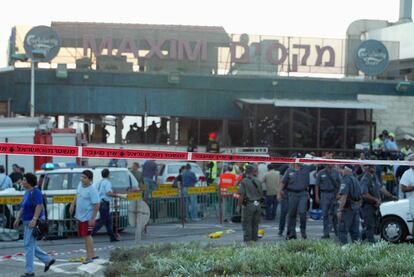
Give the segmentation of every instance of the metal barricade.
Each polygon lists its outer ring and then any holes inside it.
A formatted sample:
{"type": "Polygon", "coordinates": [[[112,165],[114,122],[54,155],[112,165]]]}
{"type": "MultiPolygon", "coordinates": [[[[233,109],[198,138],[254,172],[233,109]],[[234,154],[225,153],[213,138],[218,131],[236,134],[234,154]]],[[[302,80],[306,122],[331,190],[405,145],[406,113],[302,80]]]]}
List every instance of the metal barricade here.
{"type": "Polygon", "coordinates": [[[13,224],[17,216],[20,206],[19,204],[21,201],[23,193],[17,192],[7,196],[0,196],[0,241],[6,241],[15,240],[19,239],[21,232],[13,229],[13,224]]]}
{"type": "MultiPolygon", "coordinates": [[[[180,223],[184,224],[186,221],[204,219],[217,219],[218,223],[224,220],[230,220],[236,208],[237,200],[232,195],[236,188],[228,188],[226,193],[220,192],[217,185],[213,185],[205,187],[191,187],[182,191],[176,188],[164,185],[159,190],[150,192],[148,199],[144,199],[150,207],[150,219],[149,224],[180,223]],[[191,204],[195,205],[195,209],[191,211],[191,204]]],[[[70,204],[76,196],[67,192],[56,193],[46,192],[44,196],[46,200],[47,213],[49,224],[49,237],[52,239],[73,236],[77,234],[77,221],[69,211],[70,204]]],[[[19,231],[13,230],[13,223],[20,208],[20,203],[24,193],[25,192],[17,191],[8,195],[0,196],[0,234],[4,234],[8,232],[14,235],[18,234],[22,235],[22,227],[19,231]]],[[[132,192],[127,194],[127,199],[121,198],[113,198],[110,208],[113,224],[113,228],[115,232],[120,232],[129,226],[128,217],[129,213],[128,209],[129,201],[134,200],[142,199],[143,192],[132,192]]],[[[106,231],[104,227],[101,232],[106,231]]]]}
{"type": "MultiPolygon", "coordinates": [[[[62,238],[78,234],[77,233],[77,221],[69,211],[70,204],[74,199],[76,195],[60,194],[52,194],[48,193],[43,195],[46,199],[47,215],[49,226],[49,230],[48,237],[52,239],[55,238],[62,238]]],[[[10,195],[0,196],[0,240],[9,240],[2,237],[7,233],[15,235],[16,231],[21,237],[23,230],[21,227],[17,231],[13,229],[13,223],[17,216],[20,209],[20,205],[24,192],[15,192],[10,195]]],[[[113,227],[116,232],[124,230],[128,225],[128,206],[129,200],[136,200],[142,198],[141,193],[127,193],[127,199],[119,198],[113,198],[110,209],[113,222],[113,227]]]]}
{"type": "Polygon", "coordinates": [[[178,193],[178,189],[171,188],[167,188],[151,192],[150,197],[147,201],[150,209],[150,223],[163,223],[176,222],[180,220],[180,210],[181,204],[180,198],[178,193]]]}
{"type": "MultiPolygon", "coordinates": [[[[70,204],[74,199],[76,195],[51,195],[47,194],[47,206],[49,226],[49,237],[65,237],[75,235],[77,234],[77,221],[69,211],[70,204]]],[[[119,198],[113,198],[110,205],[110,211],[113,224],[113,228],[115,232],[119,232],[128,227],[128,201],[133,198],[129,196],[127,199],[119,198]]],[[[141,197],[135,194],[134,197],[141,197]]]]}
{"type": "MultiPolygon", "coordinates": [[[[159,223],[169,223],[180,222],[183,224],[192,219],[196,220],[208,218],[219,218],[220,212],[219,193],[218,195],[217,185],[213,185],[205,187],[195,187],[185,188],[181,190],[163,184],[159,189],[148,194],[149,196],[146,201],[150,208],[150,224],[159,223]],[[191,207],[195,204],[195,208],[191,207]]],[[[233,199],[231,199],[231,208],[228,208],[230,214],[234,214],[235,206],[233,199]]]]}

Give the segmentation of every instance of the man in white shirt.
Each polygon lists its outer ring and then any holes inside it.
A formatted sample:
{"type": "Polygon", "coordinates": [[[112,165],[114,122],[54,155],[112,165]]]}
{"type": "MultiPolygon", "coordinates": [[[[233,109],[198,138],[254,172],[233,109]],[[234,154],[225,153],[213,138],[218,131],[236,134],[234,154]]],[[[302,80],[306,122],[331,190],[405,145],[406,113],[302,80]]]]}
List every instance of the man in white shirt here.
{"type": "Polygon", "coordinates": [[[9,188],[13,187],[12,186],[12,181],[10,177],[5,174],[5,169],[3,165],[0,165],[0,191],[9,188]]]}
{"type": "MultiPolygon", "coordinates": [[[[409,210],[411,214],[411,216],[414,220],[414,166],[410,166],[410,169],[406,170],[402,176],[400,182],[401,187],[401,191],[406,193],[406,195],[409,200],[409,210]]],[[[409,161],[414,161],[414,154],[412,154],[406,159],[409,161]]],[[[414,226],[413,224],[412,233],[414,236],[414,226]]]]}
{"type": "Polygon", "coordinates": [[[71,214],[76,210],[75,217],[78,221],[78,232],[79,236],[83,237],[85,242],[86,254],[86,259],[82,264],[87,264],[92,262],[96,258],[94,249],[93,244],[93,240],[91,234],[93,229],[95,225],[95,221],[97,214],[99,210],[99,204],[100,200],[99,195],[96,189],[92,184],[93,178],[93,172],[89,170],[84,170],[81,175],[81,181],[78,186],[77,193],[75,198],[72,202],[69,210],[71,214]]]}

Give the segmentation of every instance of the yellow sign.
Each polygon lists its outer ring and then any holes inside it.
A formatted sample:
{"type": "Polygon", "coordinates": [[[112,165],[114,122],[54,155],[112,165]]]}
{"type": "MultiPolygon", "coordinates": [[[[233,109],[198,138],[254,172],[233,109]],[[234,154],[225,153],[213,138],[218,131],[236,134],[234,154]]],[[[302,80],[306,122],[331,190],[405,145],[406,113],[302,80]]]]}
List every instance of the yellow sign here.
{"type": "Polygon", "coordinates": [[[75,195],[56,195],[54,196],[53,197],[53,203],[68,203],[72,202],[75,198],[75,195]]]}
{"type": "Polygon", "coordinates": [[[23,196],[6,196],[4,197],[0,197],[0,204],[20,204],[23,196]]]}
{"type": "Polygon", "coordinates": [[[209,186],[205,187],[190,187],[188,190],[188,194],[202,194],[211,193],[215,193],[217,189],[216,190],[216,186],[209,186]]]}
{"type": "Polygon", "coordinates": [[[394,180],[394,176],[392,175],[383,175],[383,180],[386,181],[393,181],[394,180]]]}
{"type": "Polygon", "coordinates": [[[173,189],[172,184],[161,184],[158,186],[158,190],[166,190],[173,189]]]}
{"type": "Polygon", "coordinates": [[[237,193],[238,191],[238,190],[237,186],[231,186],[226,188],[227,190],[227,192],[232,193],[237,193]]]}
{"type": "Polygon", "coordinates": [[[127,196],[127,200],[137,200],[142,199],[142,193],[140,192],[134,192],[132,193],[128,193],[127,196]]]}
{"type": "Polygon", "coordinates": [[[161,190],[153,191],[152,193],[152,197],[155,198],[169,197],[174,196],[178,196],[178,190],[176,189],[164,189],[166,190],[161,190]]]}

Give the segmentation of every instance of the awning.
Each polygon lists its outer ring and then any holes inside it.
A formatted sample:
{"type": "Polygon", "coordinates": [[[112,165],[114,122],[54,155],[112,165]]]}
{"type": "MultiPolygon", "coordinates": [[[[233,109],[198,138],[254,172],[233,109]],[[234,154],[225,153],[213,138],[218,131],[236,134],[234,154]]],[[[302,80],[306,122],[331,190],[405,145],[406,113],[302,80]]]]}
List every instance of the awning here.
{"type": "Polygon", "coordinates": [[[325,108],[348,109],[386,109],[386,106],[378,103],[366,102],[355,100],[311,100],[289,99],[267,99],[263,98],[257,99],[240,98],[236,102],[243,105],[244,104],[269,105],[273,105],[277,107],[296,107],[319,108],[325,108]]]}

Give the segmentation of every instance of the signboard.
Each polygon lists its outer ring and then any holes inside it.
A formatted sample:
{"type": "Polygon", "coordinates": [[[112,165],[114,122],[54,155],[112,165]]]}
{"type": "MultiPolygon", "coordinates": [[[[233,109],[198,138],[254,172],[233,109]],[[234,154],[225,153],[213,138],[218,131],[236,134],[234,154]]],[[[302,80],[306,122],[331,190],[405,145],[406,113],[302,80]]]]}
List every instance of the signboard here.
{"type": "Polygon", "coordinates": [[[1,196],[0,199],[0,204],[20,204],[23,197],[24,196],[1,196]]]}
{"type": "Polygon", "coordinates": [[[383,43],[379,41],[375,40],[367,40],[362,42],[358,48],[356,52],[355,61],[357,68],[365,74],[371,76],[379,75],[383,73],[387,68],[389,64],[389,55],[387,50],[383,43]]]}
{"type": "Polygon", "coordinates": [[[36,26],[29,31],[26,35],[24,41],[24,47],[26,54],[29,58],[34,59],[38,61],[46,62],[52,60],[58,53],[60,48],[61,42],[60,38],[56,31],[50,27],[46,26],[36,26]]]}
{"type": "Polygon", "coordinates": [[[57,195],[53,196],[53,203],[70,203],[75,199],[75,195],[57,195]]]}

